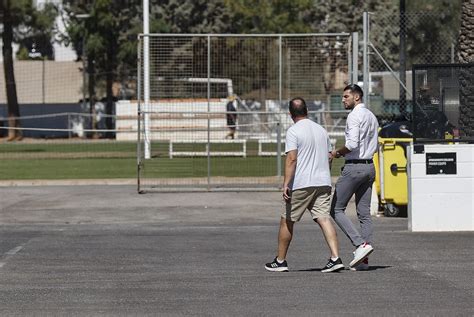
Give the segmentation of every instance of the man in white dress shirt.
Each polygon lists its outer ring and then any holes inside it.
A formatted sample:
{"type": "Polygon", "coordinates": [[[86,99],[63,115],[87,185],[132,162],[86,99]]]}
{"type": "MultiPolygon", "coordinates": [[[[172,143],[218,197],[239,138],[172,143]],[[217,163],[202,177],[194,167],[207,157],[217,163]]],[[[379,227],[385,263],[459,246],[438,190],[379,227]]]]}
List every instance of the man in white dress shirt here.
{"type": "Polygon", "coordinates": [[[373,252],[372,241],[373,228],[370,212],[370,206],[372,187],[375,177],[375,170],[373,162],[373,157],[378,147],[378,122],[373,113],[362,103],[363,91],[358,85],[352,84],[345,87],[342,101],[346,110],[351,110],[347,118],[345,132],[345,145],[338,149],[331,152],[333,158],[345,157],[345,163],[335,187],[331,208],[331,214],[335,221],[356,248],[354,252],[354,258],[350,264],[351,270],[368,270],[368,255],[373,252]],[[360,233],[344,212],[350,199],[355,193],[355,197],[357,214],[360,225],[360,233]]]}

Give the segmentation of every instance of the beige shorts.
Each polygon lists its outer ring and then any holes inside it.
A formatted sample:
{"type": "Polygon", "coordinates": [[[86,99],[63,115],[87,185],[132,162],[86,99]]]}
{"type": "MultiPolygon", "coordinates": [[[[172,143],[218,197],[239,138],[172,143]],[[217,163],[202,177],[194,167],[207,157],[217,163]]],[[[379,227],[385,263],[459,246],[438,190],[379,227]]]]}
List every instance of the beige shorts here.
{"type": "Polygon", "coordinates": [[[289,203],[286,203],[286,210],[281,214],[282,218],[295,222],[299,221],[306,210],[309,210],[314,220],[318,218],[326,217],[330,217],[331,197],[331,186],[320,186],[316,187],[311,187],[299,189],[292,191],[291,199],[289,203]]]}

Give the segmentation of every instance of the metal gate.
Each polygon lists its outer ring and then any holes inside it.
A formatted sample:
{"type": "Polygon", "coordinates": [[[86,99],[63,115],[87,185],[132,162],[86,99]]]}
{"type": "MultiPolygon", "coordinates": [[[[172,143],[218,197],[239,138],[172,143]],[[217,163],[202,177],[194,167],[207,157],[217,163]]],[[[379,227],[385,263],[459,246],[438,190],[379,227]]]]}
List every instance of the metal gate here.
{"type": "Polygon", "coordinates": [[[281,186],[285,131],[292,123],[288,114],[287,101],[295,96],[303,97],[308,103],[311,118],[326,127],[333,138],[340,136],[344,129],[344,113],[340,100],[341,89],[353,78],[357,78],[357,58],[357,54],[351,54],[353,44],[357,50],[357,43],[351,42],[352,36],[348,32],[337,34],[226,35],[162,34],[141,36],[139,42],[138,85],[139,97],[135,105],[138,115],[138,188],[140,192],[152,190],[240,190],[275,189],[281,186]]]}

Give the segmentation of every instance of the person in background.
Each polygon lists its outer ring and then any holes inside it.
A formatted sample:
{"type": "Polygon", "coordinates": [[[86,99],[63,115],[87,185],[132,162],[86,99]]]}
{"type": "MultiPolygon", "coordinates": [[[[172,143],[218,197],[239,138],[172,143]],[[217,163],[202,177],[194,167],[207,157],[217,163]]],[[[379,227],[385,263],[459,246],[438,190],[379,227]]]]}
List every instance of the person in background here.
{"type": "Polygon", "coordinates": [[[236,97],[233,95],[229,97],[229,100],[226,106],[226,112],[227,126],[229,130],[228,134],[226,135],[226,139],[234,139],[235,137],[237,118],[237,102],[236,97]]]}

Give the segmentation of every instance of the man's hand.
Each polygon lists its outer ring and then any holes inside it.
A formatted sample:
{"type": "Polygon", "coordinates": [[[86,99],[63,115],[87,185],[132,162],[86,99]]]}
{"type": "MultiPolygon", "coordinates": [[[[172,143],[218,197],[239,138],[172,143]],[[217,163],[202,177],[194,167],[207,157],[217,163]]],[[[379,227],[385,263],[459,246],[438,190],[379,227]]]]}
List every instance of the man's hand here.
{"type": "Polygon", "coordinates": [[[297,150],[292,150],[286,153],[285,166],[285,173],[283,185],[283,197],[286,202],[289,203],[291,199],[291,194],[292,188],[291,190],[290,185],[294,177],[297,163],[297,150]]]}
{"type": "Polygon", "coordinates": [[[291,198],[291,189],[287,186],[289,185],[284,185],[283,188],[283,198],[285,201],[286,202],[290,202],[291,198]]]}
{"type": "Polygon", "coordinates": [[[343,157],[347,154],[351,152],[347,147],[343,146],[343,147],[337,150],[334,150],[330,152],[330,154],[332,157],[333,158],[338,158],[343,157]]]}

